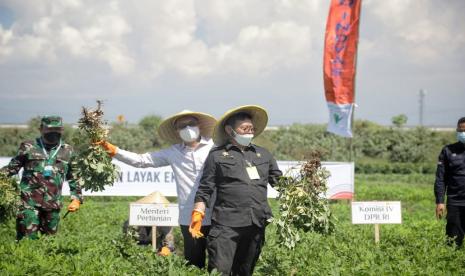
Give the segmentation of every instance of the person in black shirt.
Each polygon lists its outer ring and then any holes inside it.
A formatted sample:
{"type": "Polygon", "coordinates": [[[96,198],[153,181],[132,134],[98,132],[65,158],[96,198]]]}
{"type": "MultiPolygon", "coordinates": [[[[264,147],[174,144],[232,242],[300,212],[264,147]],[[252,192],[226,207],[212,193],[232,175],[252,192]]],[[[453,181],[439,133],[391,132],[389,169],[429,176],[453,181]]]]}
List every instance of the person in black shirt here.
{"type": "Polygon", "coordinates": [[[446,232],[447,236],[455,240],[456,246],[461,246],[464,238],[465,224],[465,116],[457,122],[457,138],[458,142],[445,146],[440,153],[437,167],[436,178],[434,189],[436,200],[436,215],[438,219],[442,218],[446,209],[447,209],[447,219],[446,232]],[[446,193],[447,195],[447,208],[444,203],[446,193]]]}
{"type": "Polygon", "coordinates": [[[272,215],[267,199],[267,183],[274,185],[282,174],[278,167],[277,162],[267,150],[251,143],[252,138],[256,137],[265,129],[268,119],[266,111],[262,108],[257,106],[242,106],[226,112],[218,122],[215,127],[213,140],[216,145],[210,152],[205,163],[201,180],[195,198],[195,202],[190,231],[194,237],[201,236],[199,223],[200,222],[206,206],[209,206],[211,196],[216,190],[216,200],[213,206],[212,223],[207,239],[207,246],[209,257],[208,269],[211,271],[215,268],[225,275],[251,275],[264,243],[265,229],[268,220],[272,215]]]}

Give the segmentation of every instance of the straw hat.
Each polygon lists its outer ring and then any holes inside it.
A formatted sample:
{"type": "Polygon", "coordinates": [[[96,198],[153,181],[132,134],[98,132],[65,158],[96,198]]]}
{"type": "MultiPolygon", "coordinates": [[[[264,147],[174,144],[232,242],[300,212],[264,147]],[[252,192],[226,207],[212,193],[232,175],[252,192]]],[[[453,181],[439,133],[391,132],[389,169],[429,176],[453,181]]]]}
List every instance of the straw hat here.
{"type": "Polygon", "coordinates": [[[249,114],[252,118],[252,122],[255,128],[254,137],[256,137],[262,133],[266,126],[268,121],[268,117],[267,113],[264,108],[256,105],[245,105],[229,110],[220,118],[215,126],[213,136],[213,140],[216,145],[220,146],[226,143],[230,136],[225,132],[225,123],[232,115],[243,112],[249,114]]]}
{"type": "Polygon", "coordinates": [[[136,201],[136,203],[155,204],[168,204],[170,203],[167,198],[162,195],[161,193],[156,191],[136,201]]]}
{"type": "Polygon", "coordinates": [[[158,129],[158,133],[162,139],[166,140],[172,144],[178,144],[183,142],[178,133],[176,129],[175,124],[176,120],[182,117],[187,116],[192,116],[198,119],[199,123],[200,135],[204,137],[211,137],[216,121],[214,117],[208,114],[204,113],[187,110],[184,110],[164,120],[160,125],[158,129]]]}

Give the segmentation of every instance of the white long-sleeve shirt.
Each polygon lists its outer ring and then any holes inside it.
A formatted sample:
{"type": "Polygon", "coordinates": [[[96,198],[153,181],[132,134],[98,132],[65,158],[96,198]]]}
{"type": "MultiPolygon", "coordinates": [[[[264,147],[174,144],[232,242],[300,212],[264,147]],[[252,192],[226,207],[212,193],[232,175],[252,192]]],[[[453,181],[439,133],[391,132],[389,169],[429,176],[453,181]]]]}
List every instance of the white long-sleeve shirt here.
{"type": "MultiPolygon", "coordinates": [[[[132,166],[140,168],[155,167],[161,167],[170,165],[174,173],[178,197],[179,211],[179,225],[189,225],[191,220],[191,215],[194,203],[194,199],[199,183],[201,177],[204,164],[210,150],[214,145],[212,139],[208,139],[201,137],[200,143],[195,149],[189,147],[184,144],[175,144],[165,149],[155,152],[139,154],[123,150],[118,148],[117,153],[114,157],[118,160],[132,166]]],[[[207,225],[211,225],[211,210],[207,208],[202,224],[207,225]]]]}

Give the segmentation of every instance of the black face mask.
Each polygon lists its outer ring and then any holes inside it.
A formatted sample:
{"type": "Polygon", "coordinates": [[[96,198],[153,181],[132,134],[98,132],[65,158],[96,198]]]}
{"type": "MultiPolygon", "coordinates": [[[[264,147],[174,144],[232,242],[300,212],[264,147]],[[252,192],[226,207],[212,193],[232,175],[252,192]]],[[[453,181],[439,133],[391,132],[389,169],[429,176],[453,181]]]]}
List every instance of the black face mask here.
{"type": "Polygon", "coordinates": [[[46,144],[50,144],[53,145],[58,144],[61,138],[61,133],[55,132],[50,132],[43,135],[44,141],[46,144]]]}

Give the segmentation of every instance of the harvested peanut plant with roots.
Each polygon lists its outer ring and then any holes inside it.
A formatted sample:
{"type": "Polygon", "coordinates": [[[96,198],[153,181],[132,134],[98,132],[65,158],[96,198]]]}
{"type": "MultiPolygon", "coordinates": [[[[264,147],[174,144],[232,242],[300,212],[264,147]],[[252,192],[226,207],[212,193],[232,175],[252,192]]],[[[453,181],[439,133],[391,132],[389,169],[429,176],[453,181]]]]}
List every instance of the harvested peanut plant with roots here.
{"type": "Polygon", "coordinates": [[[334,224],[329,206],[329,202],[325,196],[327,189],[327,180],[329,176],[329,172],[321,167],[320,152],[314,152],[307,161],[302,164],[299,172],[295,175],[287,176],[283,176],[274,188],[279,192],[278,200],[279,202],[279,216],[271,219],[271,222],[276,225],[278,237],[278,243],[290,249],[294,248],[300,239],[299,231],[309,232],[310,231],[324,234],[328,234],[332,232],[334,228],[334,224]]]}
{"type": "Polygon", "coordinates": [[[102,101],[97,101],[97,107],[95,110],[82,107],[82,116],[78,122],[79,131],[77,136],[73,140],[78,149],[78,154],[75,163],[76,175],[80,184],[83,189],[93,191],[103,191],[107,185],[113,185],[118,176],[118,168],[111,162],[112,158],[108,154],[97,142],[106,140],[108,133],[106,127],[106,123],[103,119],[102,101]]]}

